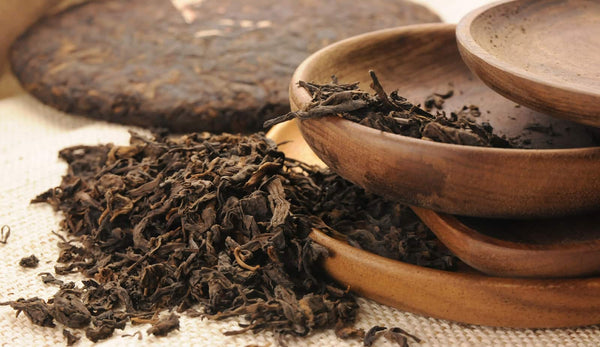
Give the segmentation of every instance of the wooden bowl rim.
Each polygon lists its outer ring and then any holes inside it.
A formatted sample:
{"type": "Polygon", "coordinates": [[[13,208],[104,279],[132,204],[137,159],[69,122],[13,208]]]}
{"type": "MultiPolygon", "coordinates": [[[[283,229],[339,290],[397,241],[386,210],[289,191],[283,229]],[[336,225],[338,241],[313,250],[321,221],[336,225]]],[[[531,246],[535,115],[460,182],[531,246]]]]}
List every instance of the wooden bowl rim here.
{"type": "MultiPolygon", "coordinates": [[[[506,240],[487,235],[480,232],[464,223],[456,216],[444,213],[434,211],[414,206],[410,207],[420,217],[426,214],[431,218],[435,218],[440,223],[452,232],[448,234],[460,235],[463,239],[489,249],[496,248],[517,253],[521,252],[526,253],[530,253],[544,251],[561,253],[575,253],[592,250],[600,250],[600,239],[582,240],[572,240],[562,243],[554,243],[542,244],[519,242],[506,240]]],[[[430,228],[434,232],[437,236],[436,230],[430,228]]]]}
{"type": "Polygon", "coordinates": [[[556,240],[551,243],[536,243],[505,240],[484,234],[464,223],[455,216],[411,206],[416,215],[426,224],[442,243],[448,247],[457,257],[470,266],[492,276],[524,278],[570,278],[594,276],[598,276],[598,264],[600,264],[600,238],[585,240],[556,240]]]}
{"type": "Polygon", "coordinates": [[[542,286],[550,284],[557,285],[571,285],[575,283],[580,283],[591,282],[600,284],[600,276],[564,278],[524,278],[502,277],[490,275],[474,270],[471,272],[442,270],[413,264],[389,258],[354,247],[343,240],[339,240],[314,227],[310,235],[313,241],[328,248],[334,254],[346,254],[349,252],[354,253],[361,259],[361,263],[387,267],[388,271],[392,268],[409,272],[418,272],[420,276],[430,277],[432,276],[441,277],[441,280],[455,279],[459,278],[465,281],[472,281],[477,282],[484,279],[495,284],[510,284],[524,286],[542,286]]]}
{"type": "MultiPolygon", "coordinates": [[[[347,128],[356,133],[360,138],[379,137],[387,141],[394,141],[400,146],[414,147],[419,146],[432,153],[440,151],[450,151],[464,155],[505,155],[509,154],[518,158],[528,158],[537,157],[550,159],[559,156],[567,158],[577,156],[600,155],[600,146],[571,148],[545,149],[499,148],[470,146],[427,141],[406,136],[377,130],[342,118],[332,116],[318,119],[300,120],[300,127],[303,122],[318,122],[337,121],[341,123],[347,128]]],[[[379,30],[348,38],[327,46],[312,54],[300,64],[293,74],[289,87],[290,102],[299,109],[310,103],[311,98],[307,91],[297,85],[300,80],[308,81],[307,76],[323,57],[327,57],[329,52],[343,46],[352,46],[361,41],[375,41],[385,37],[400,36],[414,31],[425,32],[447,32],[456,29],[455,24],[439,23],[427,23],[379,30]]]]}
{"type": "Polygon", "coordinates": [[[490,66],[500,71],[543,86],[552,89],[559,90],[563,93],[582,95],[593,98],[600,98],[600,91],[593,88],[585,88],[585,86],[566,81],[559,83],[555,81],[542,78],[535,74],[521,68],[517,65],[508,64],[489,51],[483,48],[473,37],[471,27],[474,21],[485,14],[486,12],[502,6],[517,6],[523,3],[532,2],[537,0],[501,0],[478,8],[473,10],[463,17],[458,23],[456,27],[456,33],[457,43],[470,53],[480,64],[490,66]]]}

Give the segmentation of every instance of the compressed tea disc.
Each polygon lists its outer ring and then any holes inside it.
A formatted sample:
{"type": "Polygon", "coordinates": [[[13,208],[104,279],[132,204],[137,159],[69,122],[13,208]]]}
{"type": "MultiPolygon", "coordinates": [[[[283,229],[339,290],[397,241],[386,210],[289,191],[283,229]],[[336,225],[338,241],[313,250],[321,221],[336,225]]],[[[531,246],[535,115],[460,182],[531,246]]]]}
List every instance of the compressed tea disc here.
{"type": "Polygon", "coordinates": [[[439,17],[423,6],[402,0],[350,1],[274,0],[110,0],[88,3],[40,21],[14,43],[11,55],[12,67],[25,89],[43,102],[62,111],[127,124],[151,127],[164,127],[174,131],[250,132],[261,129],[264,120],[289,111],[288,84],[294,69],[311,53],[326,45],[347,37],[373,30],[411,24],[438,21],[439,17]]]}

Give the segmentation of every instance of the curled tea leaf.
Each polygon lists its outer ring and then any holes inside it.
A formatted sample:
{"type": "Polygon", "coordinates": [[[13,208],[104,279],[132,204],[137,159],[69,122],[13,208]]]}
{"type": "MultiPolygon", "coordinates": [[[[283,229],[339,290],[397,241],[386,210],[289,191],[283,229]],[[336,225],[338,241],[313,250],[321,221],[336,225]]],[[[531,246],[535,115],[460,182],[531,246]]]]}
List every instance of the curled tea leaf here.
{"type": "Polygon", "coordinates": [[[0,227],[0,244],[6,244],[10,235],[11,230],[10,226],[6,225],[2,225],[4,226],[0,227]]]}
{"type": "Polygon", "coordinates": [[[30,256],[22,258],[19,262],[19,265],[22,267],[29,268],[33,268],[37,267],[39,263],[39,259],[34,255],[30,255],[30,256]]]}
{"type": "MultiPolygon", "coordinates": [[[[358,305],[349,288],[341,287],[320,271],[320,263],[329,253],[326,248],[313,242],[309,236],[314,228],[334,232],[352,244],[389,257],[421,265],[450,269],[454,258],[439,246],[434,236],[407,207],[371,194],[334,174],[285,157],[263,133],[247,136],[203,133],[171,137],[156,134],[155,139],[132,134],[131,142],[135,149],[115,150],[115,146],[78,146],[62,150],[59,154],[69,163],[69,170],[59,187],[47,191],[33,201],[49,203],[64,214],[62,225],[71,237],[60,237],[57,273],[81,272],[86,277],[81,288],[71,283],[65,284],[46,273],[41,279],[61,286],[48,311],[50,324],[55,314],[57,320],[74,329],[85,329],[86,336],[94,342],[107,338],[130,322],[155,324],[149,333],[161,336],[178,327],[178,317],[170,316],[157,322],[158,312],[175,309],[183,311],[199,304],[203,317],[218,319],[240,316],[246,319],[232,334],[270,330],[279,335],[306,335],[316,330],[338,327],[339,336],[359,336],[365,332],[350,327],[357,317],[358,305]]],[[[399,97],[390,95],[393,105],[405,105],[399,97]]],[[[338,98],[355,98],[355,92],[338,98]]],[[[332,97],[328,102],[335,103],[338,97],[332,97]]]]}
{"type": "Polygon", "coordinates": [[[68,330],[67,329],[63,329],[63,335],[67,340],[67,346],[71,346],[80,340],[80,337],[76,335],[75,335],[68,330]]]}
{"type": "Polygon", "coordinates": [[[372,326],[367,332],[364,337],[363,344],[365,347],[369,347],[373,345],[373,344],[376,340],[381,335],[380,332],[385,330],[388,328],[381,326],[372,326]]]}
{"type": "Polygon", "coordinates": [[[376,94],[372,95],[359,89],[358,83],[346,84],[341,84],[334,78],[330,84],[315,84],[302,81],[298,84],[308,91],[312,97],[312,101],[301,110],[292,112],[265,122],[266,127],[294,118],[304,119],[337,116],[375,129],[411,137],[439,142],[472,146],[495,147],[512,147],[508,141],[494,134],[492,128],[479,125],[468,116],[479,117],[481,114],[478,107],[473,105],[466,106],[460,111],[449,116],[443,111],[434,115],[428,112],[434,107],[441,110],[444,100],[454,95],[452,90],[444,94],[435,93],[425,100],[425,110],[409,102],[395,91],[389,94],[384,89],[374,71],[368,71],[372,81],[370,86],[376,94]]]}
{"type": "Polygon", "coordinates": [[[47,303],[43,300],[36,297],[29,299],[23,299],[21,298],[16,301],[12,301],[0,303],[0,305],[8,305],[12,308],[17,311],[16,313],[17,317],[23,311],[25,314],[33,324],[46,327],[55,327],[54,321],[53,323],[54,318],[50,311],[50,308],[47,303]]]}
{"type": "Polygon", "coordinates": [[[91,320],[91,314],[83,302],[74,293],[67,290],[62,290],[54,295],[52,309],[52,313],[55,319],[66,326],[72,328],[82,328],[87,326],[91,320]]]}
{"type": "Polygon", "coordinates": [[[179,329],[179,316],[173,313],[167,317],[162,319],[155,323],[152,327],[147,330],[147,333],[157,336],[166,336],[170,332],[176,329],[179,329]]]}

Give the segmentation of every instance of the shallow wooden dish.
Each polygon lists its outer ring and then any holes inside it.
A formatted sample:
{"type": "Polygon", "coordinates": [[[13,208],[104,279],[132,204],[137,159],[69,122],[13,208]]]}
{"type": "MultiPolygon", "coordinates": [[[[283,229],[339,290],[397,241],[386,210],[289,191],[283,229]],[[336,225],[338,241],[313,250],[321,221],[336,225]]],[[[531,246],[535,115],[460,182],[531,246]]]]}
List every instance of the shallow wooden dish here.
{"type": "Polygon", "coordinates": [[[456,33],[460,51],[467,65],[487,84],[501,94],[521,104],[543,112],[600,128],[600,63],[600,2],[593,0],[559,0],[555,1],[519,0],[493,4],[477,9],[463,18],[458,25],[456,33]]]}
{"type": "MultiPolygon", "coordinates": [[[[581,279],[515,279],[486,276],[466,266],[457,272],[447,272],[420,267],[381,257],[353,247],[315,230],[311,235],[314,240],[329,249],[332,255],[323,262],[324,269],[336,280],[348,286],[356,293],[384,304],[423,315],[465,323],[505,327],[534,328],[569,327],[596,324],[600,321],[600,278],[592,277],[581,279]]],[[[323,165],[308,148],[294,122],[288,122],[274,126],[267,135],[279,143],[285,143],[279,147],[290,157],[319,165],[323,165]]]]}
{"type": "MultiPolygon", "coordinates": [[[[596,211],[586,215],[533,220],[489,219],[466,217],[459,217],[416,207],[411,207],[416,214],[457,257],[470,266],[484,273],[496,276],[509,277],[550,278],[585,276],[600,273],[600,212],[596,211]]],[[[270,137],[281,143],[280,148],[289,157],[304,161],[313,165],[326,166],[312,151],[304,140],[294,121],[275,126],[269,133],[270,137]]]]}
{"type": "Polygon", "coordinates": [[[514,277],[551,278],[586,276],[600,273],[600,212],[598,211],[587,215],[533,220],[505,220],[458,217],[413,207],[414,211],[447,247],[465,263],[484,273],[496,276],[514,277]]]}
{"type": "Polygon", "coordinates": [[[308,93],[296,85],[299,80],[321,83],[330,81],[330,76],[335,74],[341,82],[359,81],[366,90],[369,85],[368,69],[375,70],[386,90],[399,89],[399,94],[418,104],[430,94],[454,89],[455,95],[446,101],[444,109],[450,111],[458,110],[464,105],[475,104],[480,106],[482,114],[477,121],[489,121],[500,135],[528,137],[532,147],[545,149],[500,149],[453,145],[421,140],[379,131],[336,117],[300,121],[300,129],[305,139],[318,156],[330,167],[344,177],[372,191],[408,204],[453,214],[483,217],[519,218],[576,214],[600,208],[600,150],[597,146],[600,132],[596,129],[549,117],[516,105],[488,88],[471,73],[462,61],[456,47],[455,26],[448,24],[427,24],[373,32],[339,42],[312,55],[297,68],[290,86],[291,107],[298,110],[311,101],[308,93]],[[537,131],[523,131],[534,126],[537,131]]]}

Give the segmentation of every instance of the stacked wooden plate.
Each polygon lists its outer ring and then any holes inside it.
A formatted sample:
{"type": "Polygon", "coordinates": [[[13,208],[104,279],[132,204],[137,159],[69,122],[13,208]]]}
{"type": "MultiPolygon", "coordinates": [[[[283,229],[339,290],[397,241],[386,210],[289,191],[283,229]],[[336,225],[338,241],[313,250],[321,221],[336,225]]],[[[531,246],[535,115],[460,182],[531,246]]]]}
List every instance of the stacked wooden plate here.
{"type": "Polygon", "coordinates": [[[454,88],[454,96],[443,105],[451,110],[470,104],[480,105],[481,121],[490,122],[498,134],[511,138],[526,135],[531,148],[519,149],[482,148],[433,142],[382,132],[336,117],[289,122],[273,128],[270,134],[276,141],[293,140],[282,148],[288,155],[318,164],[323,162],[339,174],[369,190],[414,206],[414,211],[469,268],[448,272],[419,267],[383,258],[352,247],[316,231],[313,239],[329,248],[334,255],[323,264],[328,272],[360,294],[405,310],[466,323],[513,327],[562,327],[595,324],[600,321],[600,147],[600,112],[596,106],[600,100],[600,66],[598,62],[600,39],[600,3],[583,0],[566,0],[547,2],[520,0],[486,6],[467,15],[458,25],[427,24],[373,32],[338,42],[312,55],[297,68],[289,88],[292,109],[301,109],[310,102],[310,96],[297,85],[298,80],[325,83],[334,73],[341,82],[356,82],[368,86],[370,69],[377,71],[383,86],[419,104],[430,94],[454,88]],[[309,145],[321,162],[305,146],[309,145]]]}

